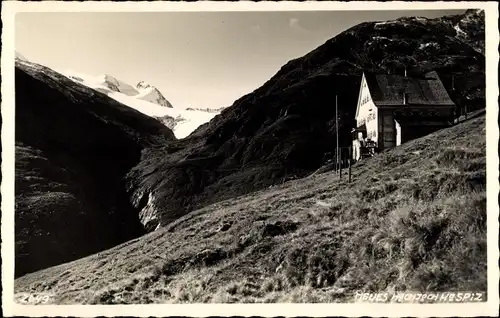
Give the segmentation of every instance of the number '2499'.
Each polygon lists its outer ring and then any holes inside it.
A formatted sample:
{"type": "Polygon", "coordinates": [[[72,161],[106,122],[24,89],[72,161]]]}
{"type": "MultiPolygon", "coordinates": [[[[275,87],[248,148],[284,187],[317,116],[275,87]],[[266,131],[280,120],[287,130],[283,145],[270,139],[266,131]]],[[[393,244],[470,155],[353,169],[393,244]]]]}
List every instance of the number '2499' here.
{"type": "Polygon", "coordinates": [[[19,293],[15,295],[15,297],[16,301],[22,304],[28,304],[32,305],[41,304],[47,304],[50,300],[52,295],[48,293],[19,293]]]}

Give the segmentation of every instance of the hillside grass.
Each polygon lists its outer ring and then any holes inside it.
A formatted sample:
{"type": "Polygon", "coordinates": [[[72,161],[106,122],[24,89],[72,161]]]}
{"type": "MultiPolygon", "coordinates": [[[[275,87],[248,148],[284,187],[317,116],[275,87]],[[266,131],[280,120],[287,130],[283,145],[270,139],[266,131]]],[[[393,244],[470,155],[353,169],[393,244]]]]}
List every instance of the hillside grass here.
{"type": "Polygon", "coordinates": [[[398,147],[356,164],[353,168],[353,182],[348,184],[345,177],[340,181],[333,171],[316,174],[244,196],[214,204],[184,216],[162,229],[98,254],[21,277],[15,281],[15,292],[53,292],[52,302],[62,304],[80,303],[99,304],[211,302],[221,303],[244,302],[352,302],[355,291],[486,291],[486,156],[485,117],[481,116],[398,147]]]}

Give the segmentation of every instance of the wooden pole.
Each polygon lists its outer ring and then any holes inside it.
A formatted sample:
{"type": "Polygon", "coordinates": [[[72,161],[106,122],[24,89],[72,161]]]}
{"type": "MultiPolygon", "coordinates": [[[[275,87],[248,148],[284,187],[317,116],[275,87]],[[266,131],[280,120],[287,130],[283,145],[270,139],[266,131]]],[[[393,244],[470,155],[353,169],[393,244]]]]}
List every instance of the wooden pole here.
{"type": "Polygon", "coordinates": [[[336,154],[336,148],[333,152],[333,159],[332,157],[333,168],[336,173],[337,169],[336,154]]]}
{"type": "Polygon", "coordinates": [[[352,170],[351,167],[352,151],[351,145],[350,147],[349,145],[349,150],[348,154],[349,152],[348,163],[348,181],[350,184],[352,179],[351,170],[352,170]]]}
{"type": "Polygon", "coordinates": [[[338,155],[338,151],[337,149],[335,153],[336,157],[335,160],[336,170],[335,170],[338,175],[339,168],[338,155]]]}

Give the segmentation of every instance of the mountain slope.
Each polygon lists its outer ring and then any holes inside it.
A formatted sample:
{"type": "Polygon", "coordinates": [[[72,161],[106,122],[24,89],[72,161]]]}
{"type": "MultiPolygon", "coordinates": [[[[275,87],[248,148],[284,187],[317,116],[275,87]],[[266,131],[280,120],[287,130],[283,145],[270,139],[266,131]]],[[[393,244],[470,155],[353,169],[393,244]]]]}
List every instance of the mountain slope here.
{"type": "Polygon", "coordinates": [[[279,183],[285,179],[305,176],[320,167],[326,155],[334,150],[336,137],[335,116],[335,99],[338,94],[339,108],[339,137],[341,146],[349,146],[362,71],[386,73],[403,72],[406,67],[410,75],[437,71],[450,95],[461,109],[467,107],[469,111],[485,108],[484,56],[472,46],[482,37],[484,43],[484,14],[472,11],[465,14],[436,19],[404,18],[392,21],[362,23],[338,35],[304,56],[289,62],[261,87],[236,101],[232,107],[224,110],[207,124],[201,126],[186,139],[170,143],[162,147],[145,150],[141,161],[128,175],[129,187],[136,206],[141,209],[141,219],[148,229],[155,229],[158,224],[165,225],[188,212],[212,203],[244,194],[279,183]],[[467,25],[463,32],[473,31],[471,36],[457,34],[456,25],[467,25]]]}
{"type": "Polygon", "coordinates": [[[141,151],[146,147],[174,139],[173,133],[161,123],[106,96],[85,86],[76,83],[48,68],[28,62],[17,60],[15,72],[16,125],[15,218],[16,265],[15,272],[16,276],[81,257],[115,245],[143,234],[144,230],[137,217],[139,211],[130,204],[124,185],[123,178],[130,168],[139,162],[141,151]]]}
{"type": "Polygon", "coordinates": [[[483,115],[458,125],[410,142],[357,164],[353,168],[353,182],[349,184],[332,172],[318,174],[208,206],[178,219],[164,228],[96,255],[27,275],[15,281],[15,292],[48,292],[53,294],[52,303],[92,303],[96,304],[194,302],[323,302],[352,301],[355,291],[486,291],[486,155],[485,116],[483,115]]]}

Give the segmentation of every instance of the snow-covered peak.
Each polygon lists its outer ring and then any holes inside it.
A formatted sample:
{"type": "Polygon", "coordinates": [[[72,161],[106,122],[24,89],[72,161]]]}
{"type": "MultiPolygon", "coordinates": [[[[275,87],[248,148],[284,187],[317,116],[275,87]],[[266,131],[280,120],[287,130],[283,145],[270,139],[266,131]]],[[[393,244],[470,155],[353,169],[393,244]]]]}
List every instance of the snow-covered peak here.
{"type": "Polygon", "coordinates": [[[172,108],[171,104],[161,93],[158,89],[142,81],[137,85],[137,89],[133,86],[126,83],[108,74],[102,74],[97,76],[93,76],[70,70],[59,72],[73,80],[104,93],[108,94],[112,92],[120,93],[127,96],[133,97],[136,99],[143,100],[164,107],[172,108]]]}
{"type": "Polygon", "coordinates": [[[136,86],[139,91],[138,95],[136,95],[136,98],[151,102],[165,107],[172,108],[172,106],[170,102],[165,98],[157,88],[144,81],[140,81],[136,86]]]}
{"type": "Polygon", "coordinates": [[[143,89],[154,88],[153,86],[148,83],[144,81],[141,81],[136,85],[137,89],[143,89]]]}
{"type": "Polygon", "coordinates": [[[105,75],[94,76],[71,70],[55,70],[74,81],[80,83],[97,91],[101,92],[122,103],[160,121],[173,130],[174,133],[177,138],[185,138],[192,132],[201,125],[209,121],[219,113],[218,110],[205,110],[192,108],[189,110],[174,108],[165,98],[158,89],[144,81],[139,82],[135,88],[109,75],[105,75]],[[132,89],[138,93],[135,94],[126,94],[126,88],[132,89]],[[109,87],[117,86],[118,90],[109,87]]]}

